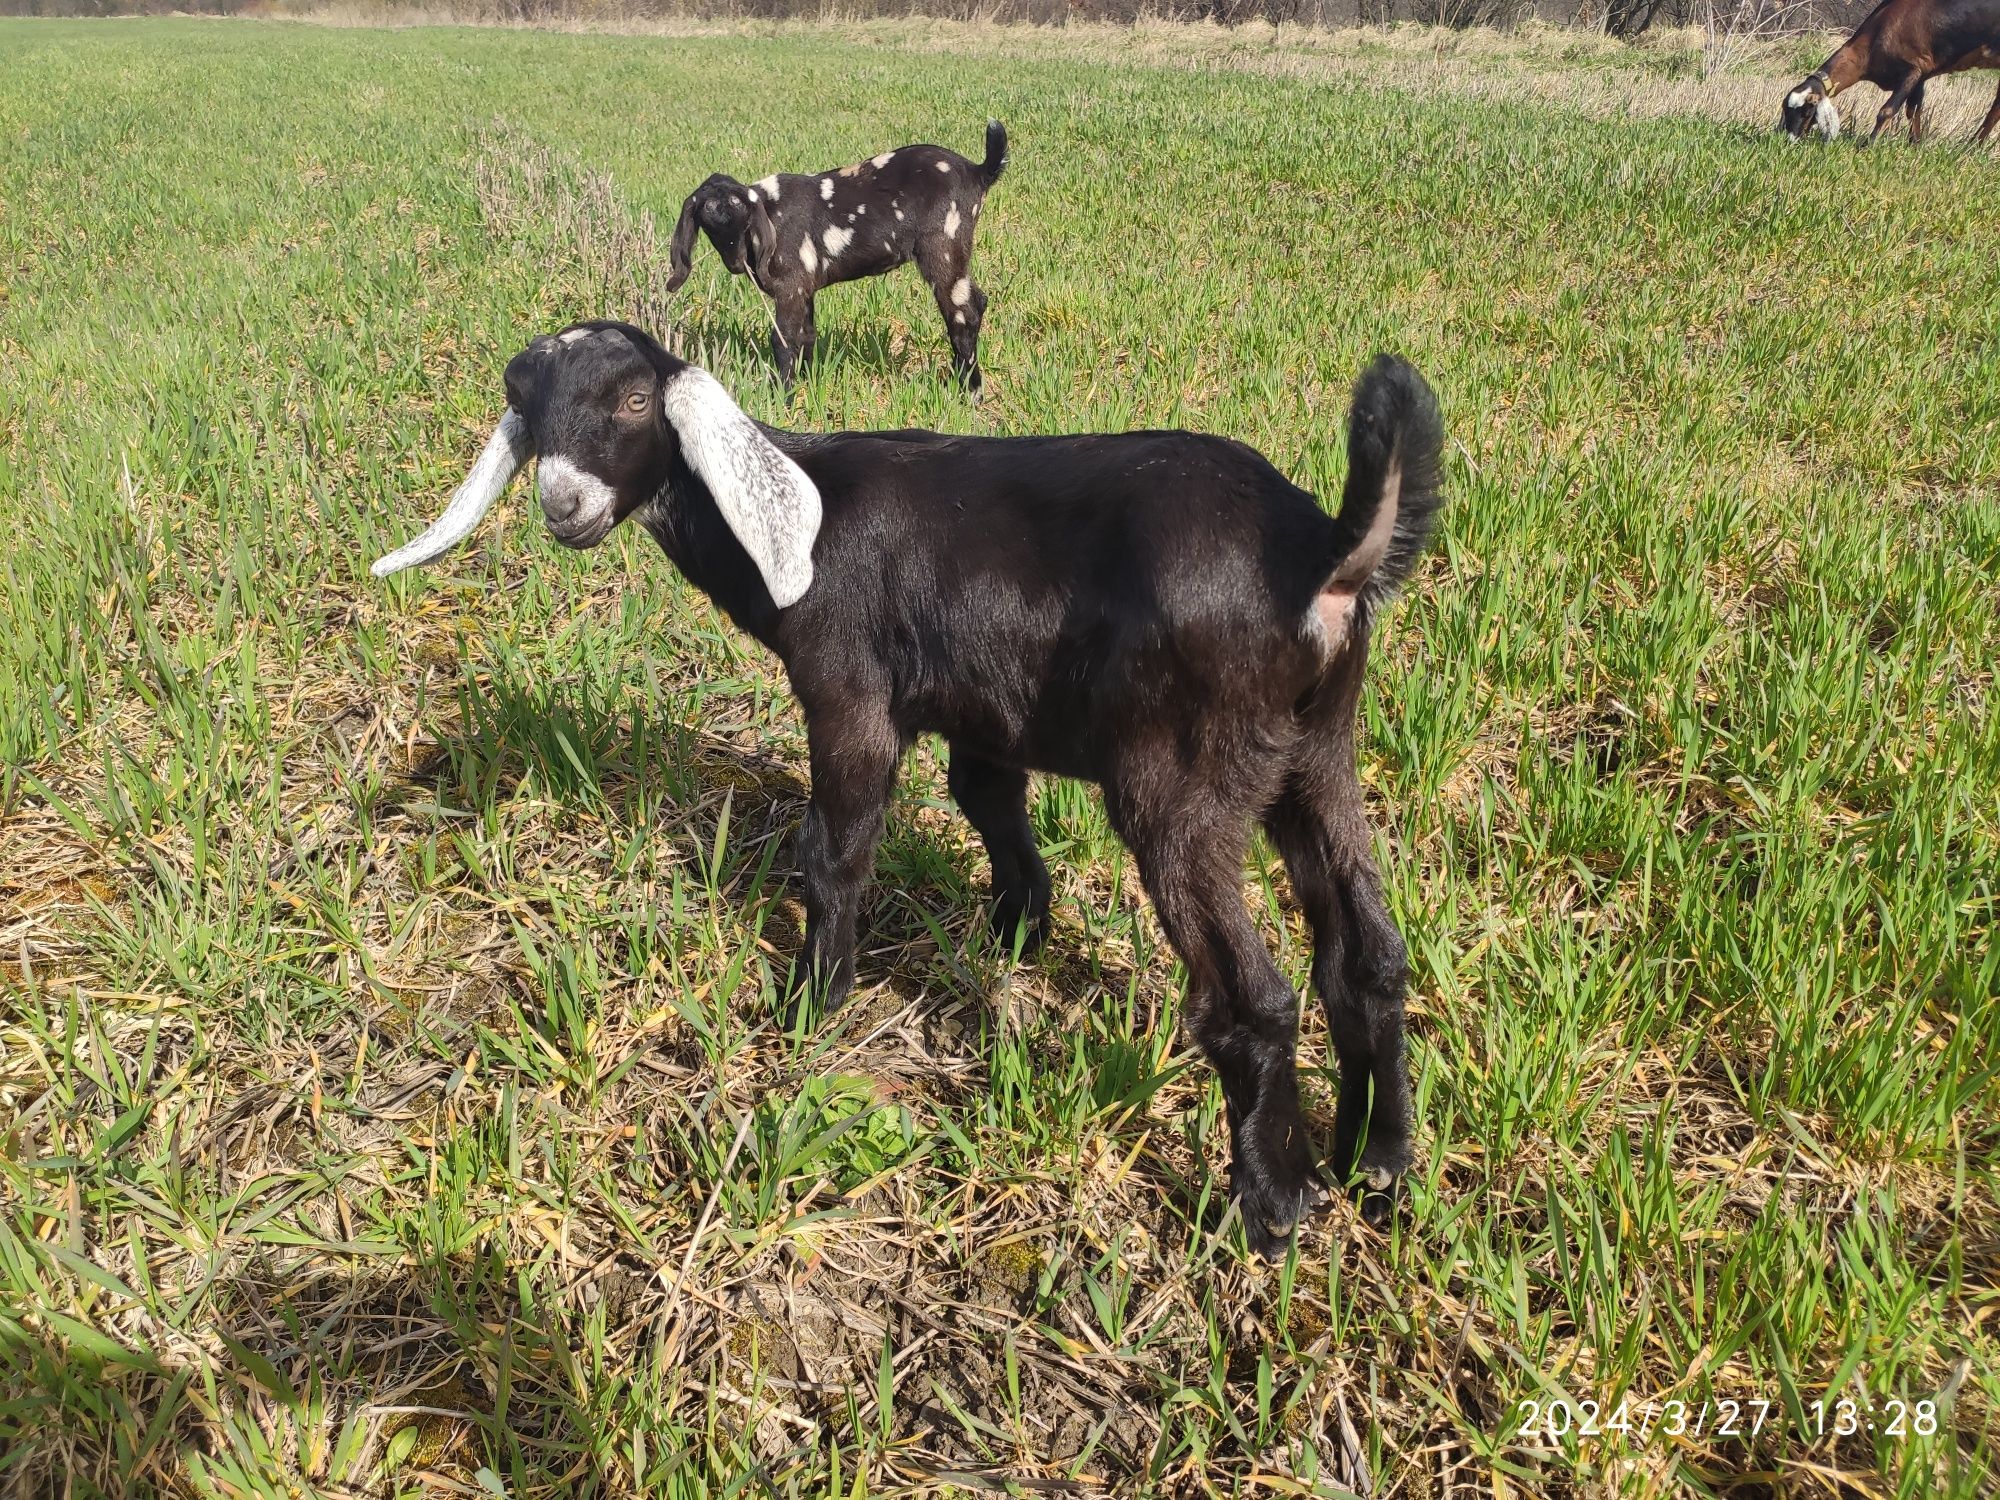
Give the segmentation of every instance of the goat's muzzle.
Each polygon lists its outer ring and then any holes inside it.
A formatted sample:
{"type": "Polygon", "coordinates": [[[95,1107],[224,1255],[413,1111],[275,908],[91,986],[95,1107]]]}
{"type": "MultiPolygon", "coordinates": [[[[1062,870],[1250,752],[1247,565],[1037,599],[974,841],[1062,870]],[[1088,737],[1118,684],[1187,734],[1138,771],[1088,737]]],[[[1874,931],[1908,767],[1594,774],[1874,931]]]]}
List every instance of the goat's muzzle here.
{"type": "Polygon", "coordinates": [[[416,539],[372,564],[371,574],[379,579],[406,568],[435,561],[467,538],[532,454],[532,443],[526,421],[510,405],[466,478],[455,490],[442,514],[416,539]]]}

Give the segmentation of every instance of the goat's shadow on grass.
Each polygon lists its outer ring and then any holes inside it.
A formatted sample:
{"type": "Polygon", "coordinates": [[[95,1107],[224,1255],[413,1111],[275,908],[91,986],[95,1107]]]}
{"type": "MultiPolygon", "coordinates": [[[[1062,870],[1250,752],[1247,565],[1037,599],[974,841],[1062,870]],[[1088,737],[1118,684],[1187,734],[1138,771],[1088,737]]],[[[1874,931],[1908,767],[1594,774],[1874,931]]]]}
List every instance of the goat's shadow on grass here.
{"type": "Polygon", "coordinates": [[[934,374],[940,385],[948,386],[950,345],[941,324],[936,331],[935,350],[925,346],[921,331],[914,327],[899,348],[894,332],[879,320],[820,320],[810,361],[800,372],[801,390],[788,397],[779,389],[770,343],[770,322],[756,328],[742,317],[725,317],[680,325],[675,352],[739,384],[738,396],[747,395],[752,387],[769,388],[790,421],[806,422],[814,417],[809,395],[814,379],[826,377],[843,366],[852,365],[874,377],[896,384],[934,374]]]}
{"type": "MultiPolygon", "coordinates": [[[[572,846],[575,861],[599,857],[613,830],[624,842],[639,834],[670,844],[692,863],[703,886],[735,905],[785,961],[803,945],[803,889],[797,869],[796,833],[811,790],[805,770],[770,747],[775,731],[765,726],[719,727],[742,719],[727,708],[706,723],[681,704],[664,705],[618,684],[601,690],[574,681],[540,681],[504,655],[459,682],[456,723],[416,759],[390,803],[416,803],[420,787],[438,807],[474,812],[485,822],[503,805],[523,795],[551,805],[547,839],[572,846]]],[[[986,859],[967,829],[946,837],[929,811],[940,807],[944,788],[923,786],[921,772],[915,794],[892,807],[865,908],[857,996],[907,1003],[945,974],[952,999],[975,993],[990,1019],[998,1021],[1002,990],[1017,972],[989,930],[986,859]]],[[[1080,948],[1081,934],[1059,926],[1040,958],[1026,960],[1064,996],[1080,1003],[1122,992],[1133,976],[1123,967],[1092,962],[1080,948]]]]}

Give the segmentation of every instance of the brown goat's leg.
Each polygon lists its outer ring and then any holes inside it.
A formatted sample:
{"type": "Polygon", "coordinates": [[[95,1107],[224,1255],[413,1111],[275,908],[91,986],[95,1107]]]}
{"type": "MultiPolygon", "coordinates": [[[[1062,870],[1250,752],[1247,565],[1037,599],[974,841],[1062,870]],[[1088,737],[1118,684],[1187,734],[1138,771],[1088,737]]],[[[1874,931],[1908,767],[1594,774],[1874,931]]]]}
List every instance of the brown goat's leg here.
{"type": "Polygon", "coordinates": [[[1231,1133],[1234,1189],[1251,1249],[1268,1258],[1281,1255],[1297,1222],[1327,1199],[1316,1172],[1300,1105],[1296,1073],[1297,999],[1272,960],[1244,905],[1241,887],[1248,818],[1211,797],[1161,799],[1159,768],[1127,778],[1127,787],[1147,786],[1143,809],[1118,787],[1107,785],[1107,803],[1115,825],[1137,857],[1143,884],[1188,974],[1186,1013],[1190,1029],[1216,1069],[1223,1089],[1231,1133]]]}
{"type": "Polygon", "coordinates": [[[818,999],[829,1012],[843,1000],[853,984],[857,926],[862,896],[868,883],[904,745],[883,709],[850,705],[835,713],[807,714],[812,793],[799,836],[799,853],[806,894],[807,919],[804,950],[794,968],[786,999],[787,1020],[804,1001],[818,999]]]}
{"type": "Polygon", "coordinates": [[[814,300],[812,294],[787,290],[776,299],[771,346],[781,384],[788,393],[794,387],[798,372],[809,362],[815,341],[814,300]]]}
{"type": "Polygon", "coordinates": [[[1036,844],[1026,807],[1027,773],[980,758],[955,743],[950,746],[948,781],[951,794],[984,843],[991,863],[994,901],[993,930],[1000,942],[1024,953],[1036,951],[1045,940],[1051,892],[1050,876],[1036,844]]]}
{"type": "Polygon", "coordinates": [[[1870,144],[1891,124],[1901,110],[1912,91],[1920,82],[1922,73],[1913,70],[1891,94],[1880,108],[1875,125],[1868,138],[1870,144]]]}
{"type": "Polygon", "coordinates": [[[1994,102],[1974,137],[1974,144],[1983,144],[2000,122],[2000,90],[1996,90],[1996,94],[1994,102]]]}
{"type": "Polygon", "coordinates": [[[1913,146],[1921,143],[1924,131],[1924,102],[1927,80],[1920,80],[1912,91],[1906,104],[1906,110],[1909,122],[1909,141],[1913,146]]]}
{"type": "Polygon", "coordinates": [[[919,269],[932,289],[952,347],[954,377],[977,397],[984,380],[978,361],[978,342],[988,297],[968,276],[969,245],[942,236],[919,244],[917,257],[919,269]]]}

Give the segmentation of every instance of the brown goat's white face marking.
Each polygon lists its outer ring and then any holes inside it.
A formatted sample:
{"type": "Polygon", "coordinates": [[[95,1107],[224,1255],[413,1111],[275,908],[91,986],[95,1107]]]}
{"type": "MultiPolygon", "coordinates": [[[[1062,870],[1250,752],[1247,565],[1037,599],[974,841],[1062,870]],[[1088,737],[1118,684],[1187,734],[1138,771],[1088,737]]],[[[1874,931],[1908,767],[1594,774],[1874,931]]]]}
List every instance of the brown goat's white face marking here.
{"type": "Polygon", "coordinates": [[[834,194],[835,186],[834,179],[830,176],[820,178],[820,195],[823,201],[831,201],[834,194]]]}
{"type": "Polygon", "coordinates": [[[847,247],[853,238],[853,230],[839,227],[830,227],[825,230],[822,239],[829,258],[839,256],[847,247]]]}
{"type": "Polygon", "coordinates": [[[956,305],[962,307],[970,303],[971,285],[968,278],[961,277],[953,285],[950,292],[952,302],[956,305]]]}
{"type": "Polygon", "coordinates": [[[809,276],[817,269],[818,257],[809,237],[801,241],[799,256],[801,264],[809,276]]]}
{"type": "Polygon", "coordinates": [[[947,236],[956,236],[961,223],[961,217],[957,203],[953,202],[950,206],[944,224],[944,231],[947,236]]]}
{"type": "Polygon", "coordinates": [[[1787,95],[1785,103],[1788,107],[1794,109],[1802,107],[1805,101],[1805,96],[1803,90],[1796,90],[1787,95]]]}

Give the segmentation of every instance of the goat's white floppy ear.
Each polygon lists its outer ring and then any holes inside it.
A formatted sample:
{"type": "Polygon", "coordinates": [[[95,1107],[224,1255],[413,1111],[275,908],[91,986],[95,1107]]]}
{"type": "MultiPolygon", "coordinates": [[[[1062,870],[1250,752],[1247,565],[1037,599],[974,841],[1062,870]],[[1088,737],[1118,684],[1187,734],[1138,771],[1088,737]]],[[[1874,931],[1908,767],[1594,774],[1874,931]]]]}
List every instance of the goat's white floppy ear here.
{"type": "Polygon", "coordinates": [[[777,607],[783,608],[799,600],[813,580],[812,549],[822,518],[821,496],[808,476],[767,438],[709,373],[690,365],[665,381],[662,396],[664,413],[675,428],[690,467],[710,491],[728,526],[757,566],[777,607]]]}
{"type": "Polygon", "coordinates": [[[1832,141],[1840,135],[1841,123],[1839,112],[1830,99],[1823,97],[1816,102],[1816,126],[1825,140],[1832,141]]]}

